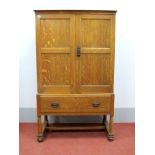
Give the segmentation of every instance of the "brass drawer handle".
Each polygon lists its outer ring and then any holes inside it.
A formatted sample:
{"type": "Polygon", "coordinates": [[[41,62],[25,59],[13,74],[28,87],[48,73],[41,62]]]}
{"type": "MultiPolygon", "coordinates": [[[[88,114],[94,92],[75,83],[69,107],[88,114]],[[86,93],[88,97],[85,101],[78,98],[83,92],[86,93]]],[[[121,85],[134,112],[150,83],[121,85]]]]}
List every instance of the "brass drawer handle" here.
{"type": "Polygon", "coordinates": [[[96,101],[92,103],[92,106],[95,107],[99,107],[100,106],[100,102],[96,101]]]}
{"type": "Polygon", "coordinates": [[[57,102],[53,102],[52,104],[51,102],[51,107],[54,108],[58,108],[59,107],[59,103],[57,102]]]}

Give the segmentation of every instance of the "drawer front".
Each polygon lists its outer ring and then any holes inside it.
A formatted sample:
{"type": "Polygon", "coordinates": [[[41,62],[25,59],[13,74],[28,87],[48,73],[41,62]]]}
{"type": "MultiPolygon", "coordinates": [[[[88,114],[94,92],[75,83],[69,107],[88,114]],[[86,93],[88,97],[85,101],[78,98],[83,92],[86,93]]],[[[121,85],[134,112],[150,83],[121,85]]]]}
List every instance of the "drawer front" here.
{"type": "Polygon", "coordinates": [[[40,98],[40,102],[41,112],[45,112],[62,113],[103,113],[101,112],[107,113],[110,111],[111,97],[112,96],[107,96],[105,97],[42,97],[40,98]]]}

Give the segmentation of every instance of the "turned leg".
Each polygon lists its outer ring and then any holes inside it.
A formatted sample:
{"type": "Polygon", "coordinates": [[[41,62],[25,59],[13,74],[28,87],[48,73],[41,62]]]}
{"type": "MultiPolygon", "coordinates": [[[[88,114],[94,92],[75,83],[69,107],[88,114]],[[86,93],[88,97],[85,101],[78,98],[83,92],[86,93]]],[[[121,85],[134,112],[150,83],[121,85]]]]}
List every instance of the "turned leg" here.
{"type": "Polygon", "coordinates": [[[111,101],[110,112],[110,118],[109,123],[106,124],[107,128],[106,126],[108,134],[108,139],[109,141],[113,141],[114,139],[113,125],[114,109],[114,93],[111,97],[111,101]]]}
{"type": "Polygon", "coordinates": [[[114,139],[113,126],[113,116],[110,116],[109,126],[108,131],[108,140],[113,141],[114,139]]]}
{"type": "Polygon", "coordinates": [[[37,114],[38,122],[37,120],[38,129],[38,133],[37,138],[38,142],[42,142],[43,140],[43,133],[42,124],[41,117],[41,113],[40,108],[41,110],[40,103],[40,98],[38,94],[37,97],[37,114]]]}
{"type": "Polygon", "coordinates": [[[43,134],[42,129],[41,116],[38,116],[38,134],[37,138],[38,142],[42,142],[43,140],[43,134]]]}

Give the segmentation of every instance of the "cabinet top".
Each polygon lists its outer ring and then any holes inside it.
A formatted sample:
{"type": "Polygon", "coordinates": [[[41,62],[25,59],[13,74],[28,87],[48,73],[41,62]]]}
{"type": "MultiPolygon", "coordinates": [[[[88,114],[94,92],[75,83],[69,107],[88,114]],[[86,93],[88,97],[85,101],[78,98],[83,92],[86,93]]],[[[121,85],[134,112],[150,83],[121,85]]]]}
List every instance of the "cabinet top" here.
{"type": "Polygon", "coordinates": [[[101,13],[114,14],[118,11],[114,10],[34,10],[34,11],[36,14],[41,13],[101,13]]]}

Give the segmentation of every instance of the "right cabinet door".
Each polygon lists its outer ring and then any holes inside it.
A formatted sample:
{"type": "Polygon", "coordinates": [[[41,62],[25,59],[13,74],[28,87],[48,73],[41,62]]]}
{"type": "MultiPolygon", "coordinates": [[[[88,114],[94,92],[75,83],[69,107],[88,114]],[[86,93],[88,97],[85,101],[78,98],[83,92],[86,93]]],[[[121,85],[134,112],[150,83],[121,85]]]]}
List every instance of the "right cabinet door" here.
{"type": "MultiPolygon", "coordinates": [[[[76,40],[77,48],[80,48],[80,57],[77,53],[77,75],[78,79],[77,83],[78,87],[78,91],[81,93],[108,93],[113,92],[114,66],[114,41],[115,21],[115,17],[114,15],[102,14],[97,15],[91,14],[93,15],[82,14],[84,15],[77,15],[76,18],[76,40]]],[[[79,52],[78,49],[77,52],[79,52]]]]}

